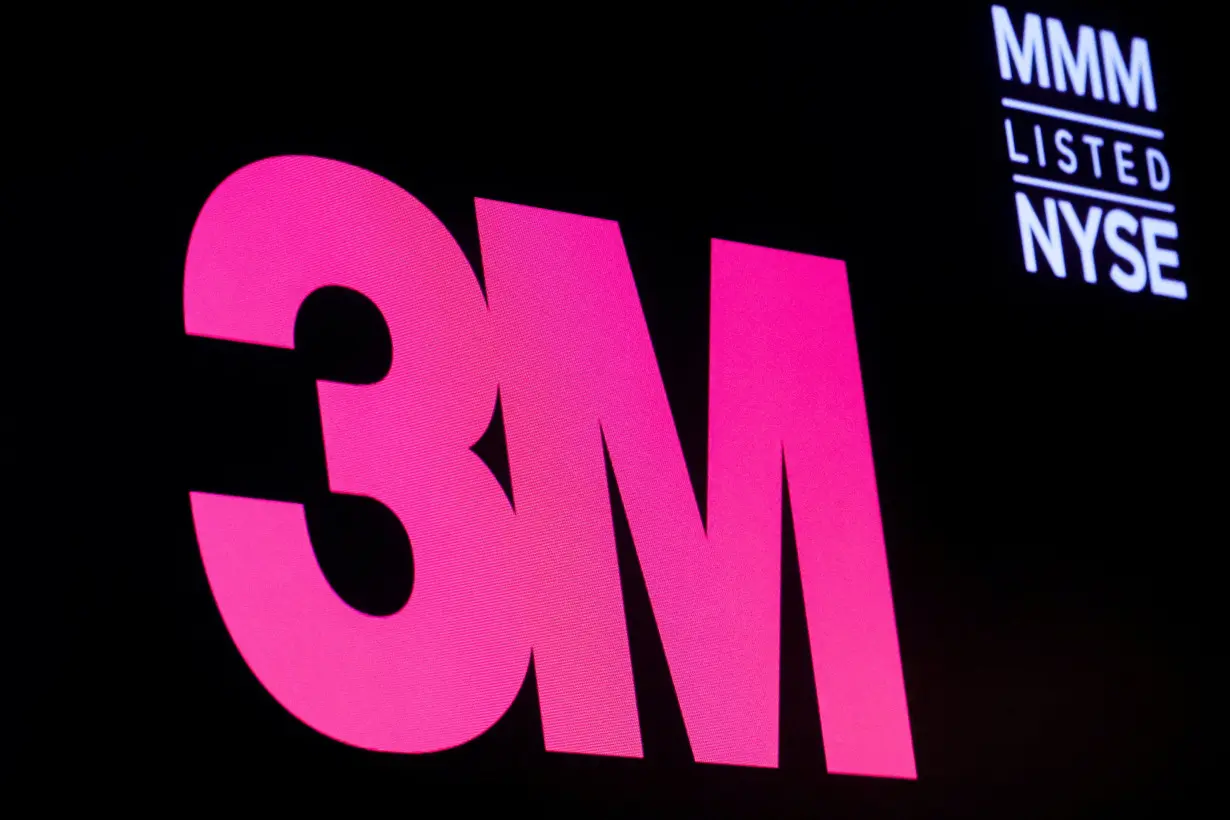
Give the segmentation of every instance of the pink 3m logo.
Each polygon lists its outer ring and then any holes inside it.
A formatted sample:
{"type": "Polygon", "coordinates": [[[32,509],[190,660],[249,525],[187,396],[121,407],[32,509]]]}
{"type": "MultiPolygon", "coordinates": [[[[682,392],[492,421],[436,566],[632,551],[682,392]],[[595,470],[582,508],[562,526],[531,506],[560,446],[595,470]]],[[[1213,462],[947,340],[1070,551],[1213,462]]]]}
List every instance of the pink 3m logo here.
{"type": "Polygon", "coordinates": [[[642,751],[603,451],[607,445],[695,760],[774,768],[778,754],[782,458],[788,473],[826,760],[833,773],[912,778],[916,774],[845,266],[839,261],[719,240],[712,241],[707,527],[702,523],[618,225],[611,221],[480,199],[475,202],[487,296],[451,233],[425,206],[397,185],[361,168],[314,157],[282,156],[248,165],[225,180],[205,203],[190,237],[183,291],[188,334],[291,349],[297,309],[316,288],[341,285],[366,295],[382,312],[394,344],[391,370],[375,385],[318,382],[330,489],[380,500],[399,518],[414,548],[415,582],[408,604],[389,617],[361,614],[334,593],[315,560],[302,505],[194,492],[191,504],[205,570],[224,622],[252,673],[290,713],[331,738],[372,750],[421,754],[461,745],[488,730],[512,704],[534,656],[546,748],[556,752],[635,757],[642,751]],[[488,426],[498,391],[502,401],[515,508],[472,448],[488,426]]]}

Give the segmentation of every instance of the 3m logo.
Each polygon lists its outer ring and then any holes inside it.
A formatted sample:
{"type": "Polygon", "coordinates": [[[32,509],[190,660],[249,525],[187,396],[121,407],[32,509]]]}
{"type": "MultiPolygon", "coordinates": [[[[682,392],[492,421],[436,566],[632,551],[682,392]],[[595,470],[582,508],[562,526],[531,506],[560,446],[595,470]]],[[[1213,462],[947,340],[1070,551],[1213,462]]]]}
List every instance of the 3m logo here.
{"type": "Polygon", "coordinates": [[[476,203],[487,298],[451,233],[423,204],[391,182],[354,166],[312,157],[277,157],[246,166],[223,182],[206,203],[191,234],[183,303],[188,334],[291,349],[297,310],[310,293],[324,286],[351,287],[381,310],[393,340],[392,368],[378,384],[318,383],[330,487],[333,492],[369,496],[400,518],[414,550],[415,582],[409,602],[392,616],[376,617],[353,610],[334,593],[315,560],[301,505],[193,492],[192,507],[204,565],[224,622],[253,673],[285,708],[323,734],[366,749],[426,753],[464,744],[490,728],[511,705],[534,654],[546,747],[559,752],[638,757],[642,751],[603,451],[609,451],[694,756],[702,762],[771,767],[777,765],[781,548],[782,458],[787,464],[826,758],[831,772],[913,778],[915,769],[846,276],[840,261],[715,240],[712,259],[707,530],[702,524],[618,226],[615,222],[485,200],[476,203]],[[514,504],[471,448],[487,428],[498,393],[503,407],[514,504]]]}

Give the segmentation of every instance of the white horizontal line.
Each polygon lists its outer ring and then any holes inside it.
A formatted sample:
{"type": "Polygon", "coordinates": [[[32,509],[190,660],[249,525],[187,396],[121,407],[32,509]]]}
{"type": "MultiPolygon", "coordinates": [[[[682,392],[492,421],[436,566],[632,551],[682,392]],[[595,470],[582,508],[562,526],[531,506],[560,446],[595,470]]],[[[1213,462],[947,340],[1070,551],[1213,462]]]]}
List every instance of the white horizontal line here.
{"type": "Polygon", "coordinates": [[[1160,140],[1164,139],[1164,132],[1159,129],[1140,126],[1124,122],[1026,102],[1009,98],[1003,98],[1002,103],[1005,108],[1013,109],[1109,129],[1160,140]]]}
{"type": "Polygon", "coordinates": [[[1019,184],[1052,190],[1121,204],[1132,205],[1148,209],[1169,213],[1174,213],[1175,205],[1157,201],[1117,194],[1099,190],[1017,174],[1013,176],[1013,181],[1019,184]]]}

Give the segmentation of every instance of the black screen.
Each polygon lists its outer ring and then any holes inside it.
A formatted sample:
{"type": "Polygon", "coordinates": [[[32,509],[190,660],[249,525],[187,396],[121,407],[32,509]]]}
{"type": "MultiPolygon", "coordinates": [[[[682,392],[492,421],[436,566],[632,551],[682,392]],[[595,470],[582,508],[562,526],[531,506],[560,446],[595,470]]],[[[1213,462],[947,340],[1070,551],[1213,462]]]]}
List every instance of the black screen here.
{"type": "MultiPolygon", "coordinates": [[[[40,567],[9,576],[23,607],[10,627],[34,651],[9,673],[33,686],[23,758],[43,790],[72,797],[162,794],[177,807],[220,793],[238,810],[256,797],[301,807],[333,795],[353,806],[377,795],[389,811],[453,812],[475,800],[498,812],[530,804],[612,806],[632,814],[895,816],[1090,816],[1117,806],[1182,804],[1212,766],[1200,749],[1214,570],[1202,501],[1212,480],[1206,331],[1212,307],[1211,93],[1197,15],[1170,4],[1007,6],[1018,34],[1027,12],[1061,20],[1072,38],[1081,25],[1148,40],[1156,111],[1001,78],[990,4],[889,6],[859,4],[663,13],[587,9],[531,20],[480,9],[447,47],[426,20],[363,20],[318,42],[272,27],[268,35],[232,33],[159,69],[175,45],[166,39],[149,60],[102,50],[70,91],[24,90],[34,140],[19,143],[4,202],[18,255],[8,278],[35,291],[8,304],[18,371],[8,402],[34,419],[9,425],[18,458],[6,546],[40,567]],[[316,292],[300,310],[292,351],[187,336],[182,295],[187,241],[206,198],[229,174],[258,159],[299,153],[364,167],[406,189],[438,215],[482,277],[475,197],[618,221],[697,500],[704,510],[708,408],[710,239],[717,238],[842,260],[847,266],[918,780],[827,775],[790,516],[783,529],[780,767],[765,769],[695,764],[616,485],[611,500],[644,751],[643,761],[545,752],[533,668],[512,707],[490,731],[467,745],[427,756],[377,753],[339,743],[300,723],[260,685],[233,644],[211,593],[194,533],[190,490],[304,503],[320,568],[343,601],[372,615],[398,610],[415,583],[405,531],[382,504],[329,494],[315,380],[361,381],[388,368],[389,334],[373,305],[345,290],[316,292]],[[1061,180],[1054,163],[1038,169],[1032,127],[1054,119],[1004,108],[1005,97],[1165,130],[1163,143],[1136,137],[1136,196],[1171,204],[1179,265],[1163,272],[1186,287],[1186,299],[1119,287],[1104,273],[1115,260],[1099,245],[1097,282],[1083,280],[1078,248],[1066,233],[1064,279],[1038,251],[1037,272],[1026,270],[1015,193],[1025,191],[1045,228],[1044,195],[1095,203],[1014,183],[1014,173],[1061,180]],[[1171,179],[1164,193],[1149,192],[1144,146],[1162,145],[1171,179]],[[1005,144],[1005,117],[1015,126],[1015,164],[1005,144]]],[[[1110,181],[1114,132],[1075,123],[1071,130],[1106,136],[1102,170],[1110,181]]],[[[500,477],[502,431],[495,429],[480,454],[500,477]]],[[[1065,183],[1093,187],[1087,165],[1065,183]]]]}

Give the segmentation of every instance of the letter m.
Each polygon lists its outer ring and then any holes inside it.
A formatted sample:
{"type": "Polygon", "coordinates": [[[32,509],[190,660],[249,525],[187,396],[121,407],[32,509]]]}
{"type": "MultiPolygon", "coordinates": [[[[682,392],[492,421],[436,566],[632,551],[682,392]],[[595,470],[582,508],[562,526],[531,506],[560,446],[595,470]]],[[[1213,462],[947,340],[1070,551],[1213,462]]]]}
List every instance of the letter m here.
{"type": "Polygon", "coordinates": [[[1056,90],[1063,92],[1067,90],[1067,77],[1071,75],[1073,92],[1083,97],[1088,86],[1093,97],[1099,100],[1103,99],[1103,86],[1094,30],[1089,26],[1080,26],[1078,30],[1077,51],[1074,56],[1062,22],[1054,18],[1048,18],[1047,26],[1056,90]]]}
{"type": "Polygon", "coordinates": [[[1147,40],[1138,37],[1131,39],[1130,64],[1126,64],[1116,36],[1111,31],[1103,30],[1100,35],[1109,102],[1119,103],[1121,99],[1120,86],[1129,106],[1138,108],[1142,91],[1146,110],[1157,111],[1157,105],[1147,40]]]}
{"type": "MultiPolygon", "coordinates": [[[[702,520],[618,226],[614,222],[479,199],[477,216],[490,309],[502,357],[500,384],[517,516],[552,522],[553,540],[595,540],[598,554],[615,549],[603,448],[607,448],[696,761],[774,767],[778,758],[783,468],[789,485],[826,758],[829,772],[914,778],[915,766],[846,272],[840,261],[718,240],[712,241],[707,521],[702,520]]],[[[569,621],[571,602],[552,600],[560,630],[583,635],[587,625],[569,621]]],[[[538,666],[539,682],[567,677],[567,670],[538,666]]]]}
{"type": "Polygon", "coordinates": [[[992,16],[1000,71],[1002,79],[1011,81],[1014,64],[1021,83],[1031,84],[1035,65],[1037,69],[1037,85],[1042,88],[1050,88],[1049,71],[1045,51],[1041,17],[1036,14],[1025,14],[1025,21],[1023,42],[1018,38],[1006,7],[992,5],[992,16]]]}

